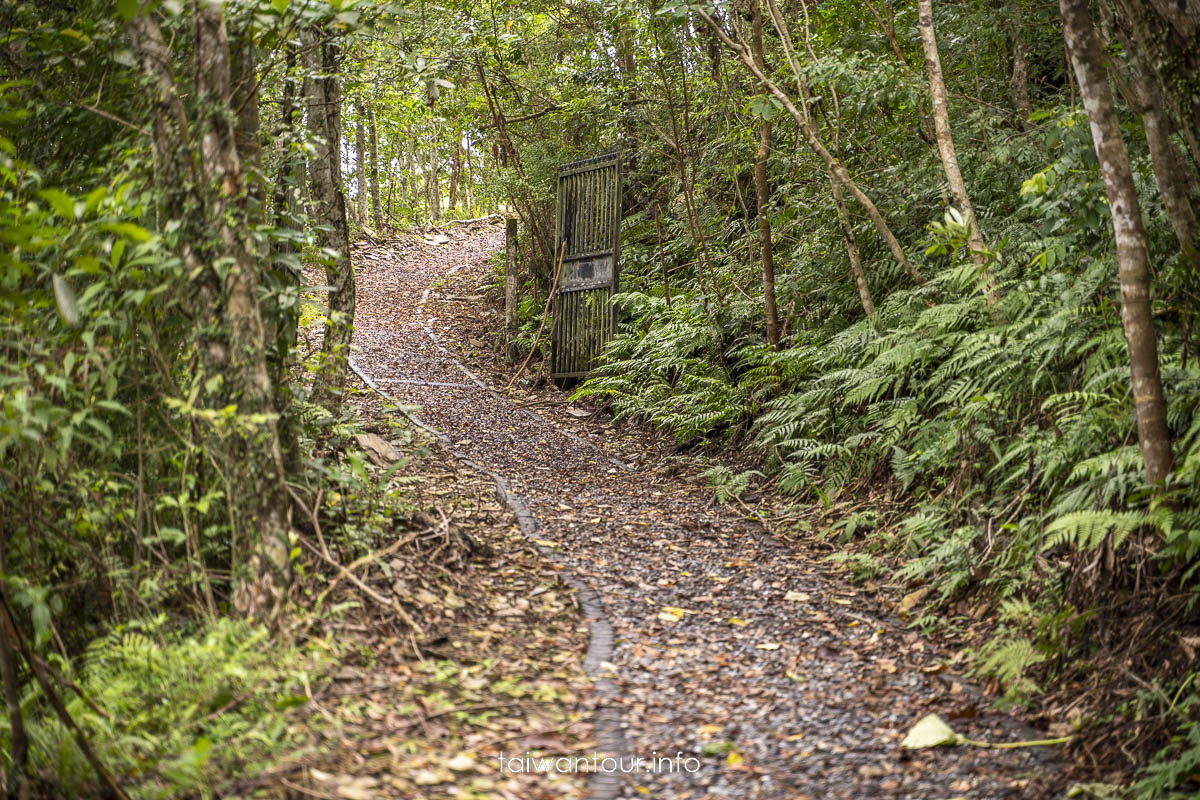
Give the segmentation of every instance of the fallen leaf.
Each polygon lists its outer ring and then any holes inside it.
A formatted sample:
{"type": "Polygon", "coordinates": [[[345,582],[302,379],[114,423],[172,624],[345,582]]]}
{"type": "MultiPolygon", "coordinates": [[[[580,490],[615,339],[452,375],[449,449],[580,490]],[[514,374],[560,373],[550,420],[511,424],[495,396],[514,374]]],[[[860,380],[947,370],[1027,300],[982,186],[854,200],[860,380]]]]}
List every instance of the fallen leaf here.
{"type": "Polygon", "coordinates": [[[459,772],[464,772],[474,770],[478,765],[474,758],[466,753],[461,753],[446,762],[446,766],[450,769],[459,772]]]}
{"type": "Polygon", "coordinates": [[[901,747],[908,749],[924,749],[942,746],[951,746],[959,744],[961,740],[960,736],[955,732],[936,714],[930,713],[917,722],[901,743],[901,747]]]}
{"type": "Polygon", "coordinates": [[[682,618],[685,612],[682,608],[666,606],[657,616],[658,619],[665,622],[677,622],[682,618]]]}
{"type": "Polygon", "coordinates": [[[931,587],[926,586],[904,596],[899,607],[899,613],[904,616],[908,616],[915,607],[918,604],[930,593],[931,587]]]}

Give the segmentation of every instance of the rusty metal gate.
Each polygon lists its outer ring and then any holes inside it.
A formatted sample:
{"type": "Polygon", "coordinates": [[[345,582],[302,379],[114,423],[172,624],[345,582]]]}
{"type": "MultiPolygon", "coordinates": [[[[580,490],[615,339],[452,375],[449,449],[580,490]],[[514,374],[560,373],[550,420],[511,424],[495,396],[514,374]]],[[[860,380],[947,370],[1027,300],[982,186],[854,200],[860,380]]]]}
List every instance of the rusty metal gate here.
{"type": "Polygon", "coordinates": [[[615,311],[609,302],[618,289],[622,175],[620,152],[614,152],[561,165],[558,170],[557,191],[556,258],[565,244],[559,287],[554,302],[554,323],[552,331],[552,379],[587,377],[591,363],[612,335],[615,323],[615,311]]]}

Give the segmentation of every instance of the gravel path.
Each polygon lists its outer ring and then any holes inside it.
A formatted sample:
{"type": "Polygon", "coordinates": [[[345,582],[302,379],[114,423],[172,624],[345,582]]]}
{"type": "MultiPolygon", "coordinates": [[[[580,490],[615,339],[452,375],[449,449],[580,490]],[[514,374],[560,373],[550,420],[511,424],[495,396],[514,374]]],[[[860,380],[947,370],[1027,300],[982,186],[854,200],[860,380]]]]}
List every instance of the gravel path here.
{"type": "Polygon", "coordinates": [[[356,247],[359,293],[356,364],[397,399],[419,406],[422,419],[446,435],[455,452],[502,476],[530,514],[533,538],[551,549],[579,584],[594,591],[613,630],[612,652],[596,667],[611,679],[610,707],[624,734],[625,757],[690,756],[693,771],[642,773],[592,788],[596,797],[717,798],[991,798],[1052,796],[1061,790],[1051,752],[1031,749],[997,751],[968,748],[907,753],[898,744],[914,721],[934,710],[966,736],[997,740],[1025,739],[1031,734],[1012,718],[993,713],[967,680],[953,676],[933,647],[889,618],[861,591],[830,572],[804,544],[784,541],[719,505],[693,476],[672,474],[661,466],[669,451],[643,432],[619,453],[635,466],[623,470],[594,442],[607,446],[606,427],[574,421],[560,409],[525,409],[477,385],[446,348],[477,347],[483,300],[476,287],[488,277],[487,257],[503,245],[502,227],[476,226],[439,245],[412,236],[356,247]]]}

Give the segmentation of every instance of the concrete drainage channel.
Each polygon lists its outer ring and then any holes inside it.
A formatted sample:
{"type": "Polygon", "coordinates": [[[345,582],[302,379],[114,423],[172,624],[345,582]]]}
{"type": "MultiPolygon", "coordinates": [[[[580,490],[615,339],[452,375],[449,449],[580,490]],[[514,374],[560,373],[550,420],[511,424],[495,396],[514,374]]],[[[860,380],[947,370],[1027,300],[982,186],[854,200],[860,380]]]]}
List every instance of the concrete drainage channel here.
{"type": "MultiPolygon", "coordinates": [[[[589,624],[589,644],[584,663],[585,672],[593,680],[601,701],[593,720],[597,751],[619,757],[628,753],[628,746],[621,725],[621,714],[614,700],[618,695],[618,687],[608,674],[606,665],[611,662],[615,636],[612,624],[605,614],[600,597],[580,580],[567,575],[565,582],[576,594],[581,609],[589,624]]],[[[417,416],[402,410],[402,414],[414,424],[439,439],[455,459],[478,472],[488,475],[495,483],[497,495],[512,511],[524,536],[547,558],[553,560],[555,555],[552,549],[536,543],[538,524],[520,497],[512,492],[507,478],[455,451],[449,436],[427,424],[417,416]]],[[[417,321],[439,350],[463,372],[475,387],[483,390],[497,400],[506,400],[473,373],[446,348],[422,317],[431,290],[426,287],[417,310],[417,321]]],[[[619,773],[597,772],[591,774],[588,782],[589,796],[595,800],[616,800],[621,797],[624,784],[619,773]]],[[[402,408],[398,400],[380,387],[379,382],[360,370],[351,355],[349,364],[354,373],[377,394],[402,408]]],[[[629,466],[605,453],[582,437],[567,432],[571,437],[592,447],[619,470],[632,471],[629,466]]],[[[541,418],[527,409],[519,410],[542,423],[541,418]]],[[[465,386],[465,384],[444,384],[428,382],[430,386],[465,386]]],[[[460,269],[464,264],[451,270],[448,275],[460,269]]]]}

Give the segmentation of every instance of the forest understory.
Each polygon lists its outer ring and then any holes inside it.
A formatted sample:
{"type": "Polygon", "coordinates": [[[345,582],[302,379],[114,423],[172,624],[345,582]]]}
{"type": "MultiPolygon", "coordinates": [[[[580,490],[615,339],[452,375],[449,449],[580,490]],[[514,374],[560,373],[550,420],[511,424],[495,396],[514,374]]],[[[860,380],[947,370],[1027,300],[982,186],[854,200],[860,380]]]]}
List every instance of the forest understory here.
{"type": "Polygon", "coordinates": [[[0,4],[0,787],[7,798],[405,798],[535,800],[653,796],[664,800],[934,797],[1171,800],[1200,796],[1200,19],[1195,0],[686,0],[302,0],[19,0],[0,4]],[[655,770],[593,775],[602,755],[649,759],[655,770]]]}

